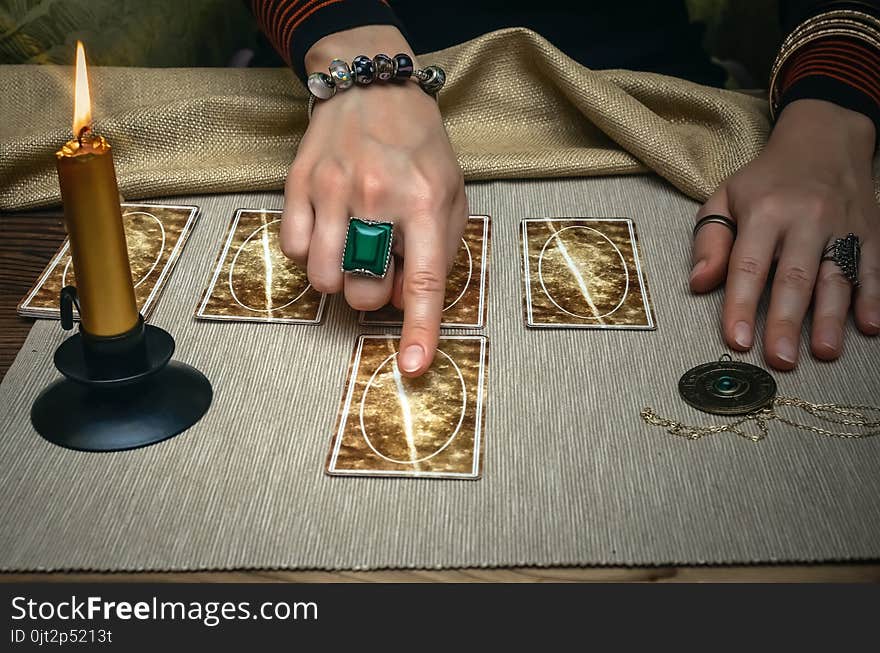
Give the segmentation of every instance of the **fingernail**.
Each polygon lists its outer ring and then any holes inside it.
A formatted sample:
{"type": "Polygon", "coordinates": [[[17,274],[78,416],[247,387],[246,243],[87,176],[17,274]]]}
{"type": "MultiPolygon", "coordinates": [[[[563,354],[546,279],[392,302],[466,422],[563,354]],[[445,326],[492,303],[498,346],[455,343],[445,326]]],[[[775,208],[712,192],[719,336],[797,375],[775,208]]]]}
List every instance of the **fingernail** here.
{"type": "Polygon", "coordinates": [[[820,345],[827,348],[832,351],[837,351],[840,346],[840,333],[831,330],[820,333],[818,340],[820,345]]]}
{"type": "Polygon", "coordinates": [[[398,365],[403,371],[412,373],[418,370],[422,364],[425,352],[423,348],[419,345],[411,345],[398,354],[398,365]]]}
{"type": "Polygon", "coordinates": [[[694,266],[690,274],[690,279],[692,282],[694,278],[704,270],[708,262],[704,260],[699,260],[694,266]]]}
{"type": "Polygon", "coordinates": [[[744,321],[739,321],[734,326],[734,340],[736,344],[745,349],[751,348],[753,341],[753,331],[751,325],[744,321]]]}
{"type": "Polygon", "coordinates": [[[796,361],[797,352],[791,340],[785,337],[780,337],[776,342],[776,354],[778,358],[788,363],[794,364],[796,361]]]}

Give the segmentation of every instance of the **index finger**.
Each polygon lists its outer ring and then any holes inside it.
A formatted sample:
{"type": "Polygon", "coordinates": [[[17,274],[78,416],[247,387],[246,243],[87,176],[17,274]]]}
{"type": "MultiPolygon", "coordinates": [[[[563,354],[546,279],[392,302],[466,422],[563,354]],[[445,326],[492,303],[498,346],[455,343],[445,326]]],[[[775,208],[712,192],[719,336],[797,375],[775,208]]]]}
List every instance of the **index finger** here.
{"type": "MultiPolygon", "coordinates": [[[[731,229],[725,225],[709,222],[699,228],[693,238],[692,253],[692,268],[689,281],[691,290],[695,293],[704,293],[713,290],[725,280],[728,266],[730,253],[734,240],[734,235],[731,229]]],[[[696,217],[698,221],[707,216],[722,216],[735,221],[729,208],[726,188],[722,186],[700,209],[696,217]]]]}
{"type": "Polygon", "coordinates": [[[404,236],[405,253],[403,263],[402,301],[404,312],[403,325],[398,358],[398,367],[407,376],[413,377],[421,375],[430,365],[436,353],[445,294],[447,262],[444,236],[434,222],[427,221],[410,225],[404,236]]]}

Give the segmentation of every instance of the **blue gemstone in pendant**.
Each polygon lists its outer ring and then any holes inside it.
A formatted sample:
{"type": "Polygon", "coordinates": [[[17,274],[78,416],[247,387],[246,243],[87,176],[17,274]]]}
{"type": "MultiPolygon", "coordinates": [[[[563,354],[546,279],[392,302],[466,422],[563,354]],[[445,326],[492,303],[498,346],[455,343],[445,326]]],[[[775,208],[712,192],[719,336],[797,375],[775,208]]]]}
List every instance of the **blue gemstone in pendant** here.
{"type": "Polygon", "coordinates": [[[734,392],[740,388],[740,382],[736,379],[730,376],[725,375],[720,377],[712,384],[715,391],[724,394],[729,394],[734,392]]]}

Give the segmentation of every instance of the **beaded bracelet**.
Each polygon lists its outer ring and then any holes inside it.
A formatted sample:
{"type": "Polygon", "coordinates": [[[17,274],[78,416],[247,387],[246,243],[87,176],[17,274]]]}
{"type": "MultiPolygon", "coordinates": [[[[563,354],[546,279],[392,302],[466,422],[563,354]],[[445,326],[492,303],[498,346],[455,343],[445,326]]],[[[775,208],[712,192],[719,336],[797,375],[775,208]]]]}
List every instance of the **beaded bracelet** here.
{"type": "Polygon", "coordinates": [[[403,82],[412,78],[428,95],[435,96],[441,90],[446,81],[445,71],[438,66],[429,66],[423,69],[415,69],[412,58],[408,54],[400,53],[393,57],[383,54],[378,54],[372,59],[364,55],[356,56],[350,65],[341,59],[333,59],[329,66],[329,74],[321,72],[311,73],[307,79],[307,86],[310,93],[308,112],[310,118],[316,100],[327,100],[334,96],[338,90],[345,90],[355,85],[366,86],[374,82],[403,82]]]}

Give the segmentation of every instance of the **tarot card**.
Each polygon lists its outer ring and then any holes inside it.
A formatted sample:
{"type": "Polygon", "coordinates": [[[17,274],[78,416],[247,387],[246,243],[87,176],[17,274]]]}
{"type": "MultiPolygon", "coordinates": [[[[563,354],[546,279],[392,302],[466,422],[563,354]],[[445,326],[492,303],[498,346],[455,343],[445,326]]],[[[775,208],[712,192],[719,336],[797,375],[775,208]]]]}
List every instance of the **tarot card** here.
{"type": "MultiPolygon", "coordinates": [[[[487,303],[488,275],[488,262],[491,219],[487,216],[470,216],[452,269],[448,277],[441,326],[455,328],[481,328],[485,326],[487,303]]],[[[368,312],[361,312],[359,320],[360,325],[377,326],[402,326],[402,312],[392,306],[388,305],[376,311],[368,312]]]]}
{"type": "Polygon", "coordinates": [[[441,336],[438,351],[431,367],[420,377],[413,379],[403,377],[397,366],[398,337],[362,334],[357,341],[350,365],[348,378],[326,464],[326,472],[331,475],[416,477],[462,479],[477,479],[481,476],[484,441],[488,355],[488,340],[482,336],[441,336]]]}
{"type": "Polygon", "coordinates": [[[561,218],[557,219],[524,219],[521,224],[521,240],[523,255],[523,287],[525,316],[527,326],[537,328],[585,328],[653,330],[656,325],[638,249],[638,243],[633,222],[627,218],[561,218]]]}
{"type": "MultiPolygon", "coordinates": [[[[135,204],[123,203],[121,208],[137,305],[143,317],[148,318],[164,286],[171,274],[199,214],[198,207],[149,204],[135,204]]],[[[34,286],[18,306],[18,314],[29,317],[60,319],[59,298],[61,288],[76,283],[67,239],[40,276],[34,286]]]]}
{"type": "Polygon", "coordinates": [[[196,318],[211,320],[318,324],[322,317],[326,296],[313,288],[308,281],[306,271],[284,256],[279,246],[280,211],[260,209],[238,209],[233,217],[224,244],[219,254],[211,280],[195,313],[196,318]]]}

